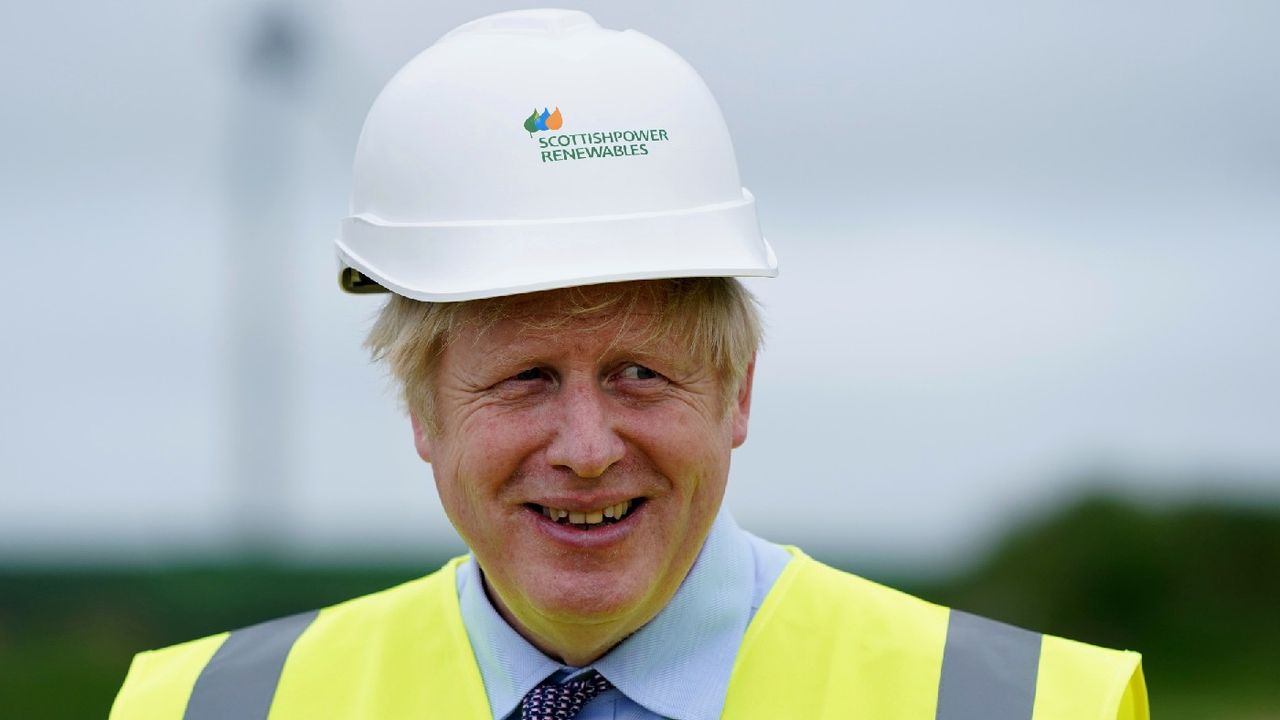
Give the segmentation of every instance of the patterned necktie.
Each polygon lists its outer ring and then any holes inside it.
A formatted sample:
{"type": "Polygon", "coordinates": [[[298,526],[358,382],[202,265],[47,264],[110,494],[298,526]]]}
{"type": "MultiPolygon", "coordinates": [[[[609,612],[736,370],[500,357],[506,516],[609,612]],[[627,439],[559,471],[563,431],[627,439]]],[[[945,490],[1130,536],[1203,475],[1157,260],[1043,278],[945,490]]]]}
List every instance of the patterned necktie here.
{"type": "Polygon", "coordinates": [[[542,683],[525,695],[521,704],[521,720],[568,720],[575,717],[592,698],[612,687],[611,683],[595,670],[574,680],[559,684],[549,680],[542,683]]]}

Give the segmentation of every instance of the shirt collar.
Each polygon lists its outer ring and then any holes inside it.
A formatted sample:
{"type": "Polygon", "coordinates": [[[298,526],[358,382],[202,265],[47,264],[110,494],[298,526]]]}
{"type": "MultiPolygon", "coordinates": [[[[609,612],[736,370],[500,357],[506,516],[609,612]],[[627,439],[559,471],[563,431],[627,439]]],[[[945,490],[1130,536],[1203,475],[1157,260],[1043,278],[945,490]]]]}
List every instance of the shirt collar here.
{"type": "MultiPolygon", "coordinates": [[[[668,604],[653,619],[592,665],[623,694],[656,714],[676,720],[712,720],[720,715],[737,651],[751,616],[755,582],[752,552],[749,541],[726,510],[721,509],[692,568],[668,604]]],[[[507,717],[531,689],[552,673],[579,671],[563,665],[540,652],[506,623],[492,606],[484,592],[480,569],[474,560],[458,568],[458,591],[463,620],[479,666],[494,718],[507,717]]]]}

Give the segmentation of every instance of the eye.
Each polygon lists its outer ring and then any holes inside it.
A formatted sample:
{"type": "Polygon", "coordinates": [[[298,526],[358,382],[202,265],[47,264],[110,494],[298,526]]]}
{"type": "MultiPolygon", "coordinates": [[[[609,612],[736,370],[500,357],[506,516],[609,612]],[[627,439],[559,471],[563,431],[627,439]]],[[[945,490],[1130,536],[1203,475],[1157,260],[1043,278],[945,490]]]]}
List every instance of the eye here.
{"type": "Polygon", "coordinates": [[[655,379],[659,377],[658,373],[646,367],[634,364],[630,364],[621,370],[620,377],[625,380],[648,380],[655,379]]]}
{"type": "Polygon", "coordinates": [[[527,369],[513,376],[512,379],[525,382],[532,381],[541,380],[546,378],[546,373],[540,368],[536,368],[527,369]]]}

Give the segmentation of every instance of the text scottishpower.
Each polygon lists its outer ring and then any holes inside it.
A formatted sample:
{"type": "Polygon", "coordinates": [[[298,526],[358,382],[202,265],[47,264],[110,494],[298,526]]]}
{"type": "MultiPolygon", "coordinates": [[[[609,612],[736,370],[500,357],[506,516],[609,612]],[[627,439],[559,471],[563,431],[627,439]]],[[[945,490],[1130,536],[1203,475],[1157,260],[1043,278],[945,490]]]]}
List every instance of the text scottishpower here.
{"type": "Polygon", "coordinates": [[[617,157],[649,154],[648,143],[668,140],[667,132],[664,128],[650,130],[630,130],[606,132],[568,133],[541,136],[537,137],[543,163],[601,157],[617,157]]]}

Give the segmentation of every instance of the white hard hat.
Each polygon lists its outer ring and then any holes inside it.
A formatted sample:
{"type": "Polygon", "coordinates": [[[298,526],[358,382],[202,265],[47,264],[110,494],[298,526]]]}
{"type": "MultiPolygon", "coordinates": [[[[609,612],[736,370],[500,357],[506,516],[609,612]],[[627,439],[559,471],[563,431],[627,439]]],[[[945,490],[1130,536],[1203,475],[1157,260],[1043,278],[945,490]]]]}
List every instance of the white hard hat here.
{"type": "Polygon", "coordinates": [[[351,207],[336,241],[343,288],[355,292],[387,290],[422,301],[458,301],[612,281],[701,276],[776,276],[778,261],[759,229],[752,194],[742,187],[728,131],[716,102],[698,74],[672,50],[639,32],[606,30],[581,11],[542,9],[494,14],[457,27],[401,68],[378,96],[366,118],[355,155],[351,207]]]}

